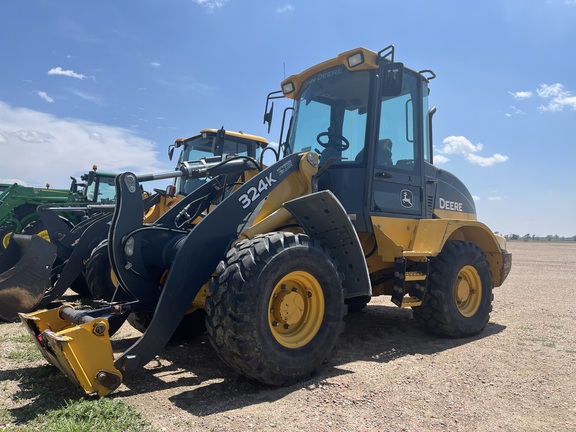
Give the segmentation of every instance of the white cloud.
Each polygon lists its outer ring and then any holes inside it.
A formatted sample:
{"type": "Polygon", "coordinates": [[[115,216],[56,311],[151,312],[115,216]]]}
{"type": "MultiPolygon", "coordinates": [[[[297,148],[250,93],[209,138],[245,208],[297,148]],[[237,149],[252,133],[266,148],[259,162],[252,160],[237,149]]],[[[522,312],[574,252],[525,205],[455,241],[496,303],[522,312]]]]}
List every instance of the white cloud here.
{"type": "Polygon", "coordinates": [[[159,67],[162,65],[158,62],[152,62],[150,65],[154,67],[159,67]]]}
{"type": "Polygon", "coordinates": [[[484,167],[488,167],[498,163],[504,162],[508,160],[508,157],[500,154],[495,154],[489,157],[486,157],[475,154],[483,149],[483,145],[479,143],[475,145],[469,140],[463,136],[449,136],[443,140],[443,146],[436,149],[436,153],[434,157],[434,164],[442,164],[448,162],[449,159],[442,155],[451,154],[459,154],[464,155],[465,159],[470,163],[484,167]]]}
{"type": "Polygon", "coordinates": [[[533,93],[530,91],[519,91],[517,92],[508,92],[516,99],[527,99],[532,97],[533,93]]]}
{"type": "Polygon", "coordinates": [[[88,78],[88,77],[82,74],[76,73],[75,71],[71,70],[64,70],[60,67],[56,67],[48,71],[48,75],[57,75],[69,77],[78,79],[82,80],[88,78]]]}
{"type": "Polygon", "coordinates": [[[54,99],[49,96],[48,95],[46,92],[42,91],[36,91],[37,95],[44,100],[50,103],[53,103],[54,101],[54,99]]]}
{"type": "Polygon", "coordinates": [[[503,200],[503,197],[499,196],[492,196],[487,198],[489,199],[487,200],[492,201],[499,201],[503,200]]]}
{"type": "Polygon", "coordinates": [[[102,97],[98,95],[91,94],[75,89],[71,89],[70,91],[77,96],[86,101],[93,103],[97,105],[104,105],[104,103],[102,97]]]}
{"type": "Polygon", "coordinates": [[[440,154],[436,154],[435,156],[434,154],[434,165],[441,165],[447,163],[450,159],[440,154]]]}
{"type": "Polygon", "coordinates": [[[294,11],[295,9],[295,7],[291,4],[286,4],[282,6],[277,8],[276,11],[279,14],[281,14],[294,11]]]}
{"type": "Polygon", "coordinates": [[[561,111],[565,108],[571,108],[572,110],[576,110],[576,97],[571,95],[571,93],[565,89],[563,85],[559,83],[553,84],[541,84],[536,92],[540,98],[549,100],[547,105],[543,105],[538,108],[541,111],[557,112],[561,111]]]}
{"type": "Polygon", "coordinates": [[[510,106],[509,108],[509,112],[505,114],[505,116],[510,117],[513,115],[523,115],[526,113],[514,106],[510,106]]]}
{"type": "Polygon", "coordinates": [[[464,156],[471,163],[483,167],[487,167],[495,165],[495,164],[504,162],[508,160],[508,157],[500,154],[495,154],[489,157],[485,157],[470,153],[464,156]]]}
{"type": "Polygon", "coordinates": [[[483,145],[480,143],[476,145],[471,143],[468,139],[463,136],[449,136],[443,140],[443,145],[438,151],[443,154],[465,154],[477,152],[483,149],[483,145]]]}
{"type": "Polygon", "coordinates": [[[478,202],[482,199],[478,196],[474,195],[472,195],[472,197],[474,201],[474,202],[478,202]]]}
{"type": "Polygon", "coordinates": [[[14,108],[0,101],[0,160],[2,164],[1,176],[5,179],[16,180],[20,183],[40,186],[48,182],[56,188],[65,188],[69,186],[69,176],[78,176],[87,171],[96,163],[101,171],[111,172],[132,171],[138,173],[165,171],[169,170],[159,162],[158,154],[153,143],[130,130],[76,119],[66,119],[24,108],[14,108]]]}
{"type": "Polygon", "coordinates": [[[228,0],[193,0],[193,2],[201,6],[202,6],[206,7],[209,11],[213,11],[218,8],[220,8],[224,6],[224,4],[228,2],[228,0]]]}

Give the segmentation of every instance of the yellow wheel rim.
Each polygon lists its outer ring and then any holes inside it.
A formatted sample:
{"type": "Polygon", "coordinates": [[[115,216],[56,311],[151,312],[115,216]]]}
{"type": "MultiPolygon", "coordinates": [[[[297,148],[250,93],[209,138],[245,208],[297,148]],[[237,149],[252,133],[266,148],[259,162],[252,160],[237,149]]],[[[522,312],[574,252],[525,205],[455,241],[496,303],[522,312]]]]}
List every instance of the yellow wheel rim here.
{"type": "Polygon", "coordinates": [[[2,245],[5,250],[7,248],[10,241],[11,235],[12,237],[12,232],[7,232],[2,238],[2,245]]]}
{"type": "Polygon", "coordinates": [[[50,240],[49,235],[47,230],[43,230],[36,234],[37,235],[47,241],[50,242],[50,240]]]}
{"type": "Polygon", "coordinates": [[[482,286],[481,279],[476,269],[472,266],[465,266],[460,271],[456,279],[455,294],[455,299],[458,309],[463,316],[468,317],[474,316],[478,310],[482,299],[482,286]]]}
{"type": "Polygon", "coordinates": [[[310,342],[318,332],[323,320],[325,307],[324,295],[320,284],[316,278],[306,271],[294,271],[284,276],[277,284],[272,291],[268,306],[268,321],[270,329],[275,339],[282,345],[288,348],[299,348],[310,342]]]}

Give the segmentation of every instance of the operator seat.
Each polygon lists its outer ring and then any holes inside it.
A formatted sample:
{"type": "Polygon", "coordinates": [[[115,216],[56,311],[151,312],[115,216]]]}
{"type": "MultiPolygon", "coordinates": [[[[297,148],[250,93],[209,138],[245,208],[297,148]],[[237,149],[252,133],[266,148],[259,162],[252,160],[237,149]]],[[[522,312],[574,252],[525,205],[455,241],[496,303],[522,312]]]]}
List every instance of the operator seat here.
{"type": "MultiPolygon", "coordinates": [[[[387,138],[378,141],[377,151],[376,156],[376,164],[380,166],[393,166],[392,155],[392,141],[387,138]]],[[[356,155],[355,160],[357,162],[361,162],[364,158],[365,149],[364,148],[356,155]]]]}

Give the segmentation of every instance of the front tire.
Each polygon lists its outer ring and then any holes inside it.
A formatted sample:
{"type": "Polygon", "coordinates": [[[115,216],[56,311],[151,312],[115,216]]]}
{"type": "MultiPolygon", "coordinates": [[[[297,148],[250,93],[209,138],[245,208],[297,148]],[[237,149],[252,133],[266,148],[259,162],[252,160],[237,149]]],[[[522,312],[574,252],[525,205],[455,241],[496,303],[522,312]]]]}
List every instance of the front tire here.
{"type": "Polygon", "coordinates": [[[489,315],[492,309],[493,287],[490,267],[483,252],[474,244],[461,241],[448,241],[438,256],[432,261],[427,293],[421,306],[413,308],[414,316],[418,323],[432,333],[452,337],[465,337],[474,335],[483,330],[489,319],[489,315]]]}
{"type": "MultiPolygon", "coordinates": [[[[93,298],[109,301],[113,299],[116,292],[116,286],[112,278],[111,263],[110,265],[108,250],[108,241],[104,240],[93,250],[85,266],[85,273],[88,289],[93,298]]],[[[127,300],[130,298],[124,294],[120,289],[117,294],[118,298],[115,298],[116,301],[121,300],[127,300]]]]}
{"type": "Polygon", "coordinates": [[[342,278],[328,252],[306,235],[279,232],[257,236],[251,240],[244,240],[229,251],[225,260],[220,263],[206,303],[208,335],[213,346],[221,358],[238,372],[264,383],[274,385],[289,385],[310,377],[330,356],[344,327],[343,319],[345,312],[343,297],[342,278]]]}

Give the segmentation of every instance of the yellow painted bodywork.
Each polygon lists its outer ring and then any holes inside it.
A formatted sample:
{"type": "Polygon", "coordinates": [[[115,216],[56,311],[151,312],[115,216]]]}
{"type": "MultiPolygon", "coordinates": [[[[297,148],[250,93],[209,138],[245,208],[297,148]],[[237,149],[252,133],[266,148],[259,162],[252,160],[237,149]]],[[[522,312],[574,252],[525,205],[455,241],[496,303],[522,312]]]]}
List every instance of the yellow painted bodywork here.
{"type": "Polygon", "coordinates": [[[502,283],[500,271],[503,265],[503,255],[497,238],[488,227],[479,221],[454,219],[424,219],[420,220],[371,216],[375,240],[378,245],[377,252],[369,260],[369,273],[393,266],[394,258],[401,257],[414,261],[424,261],[439,254],[447,241],[452,240],[466,241],[477,245],[485,254],[490,266],[494,286],[500,286],[502,283]],[[375,258],[376,254],[380,259],[375,258]]]}
{"type": "Polygon", "coordinates": [[[318,156],[314,153],[304,153],[300,159],[299,165],[299,169],[293,172],[274,189],[269,195],[250,228],[241,233],[239,240],[252,238],[256,235],[277,230],[280,226],[288,224],[294,221],[292,216],[283,206],[284,203],[293,199],[312,193],[312,178],[316,173],[318,169],[318,156]]]}
{"type": "Polygon", "coordinates": [[[27,314],[20,313],[20,318],[29,330],[42,354],[48,361],[60,369],[70,380],[78,385],[88,394],[97,394],[101,397],[105,396],[114,390],[122,381],[122,373],[114,367],[114,360],[108,331],[109,327],[108,321],[103,318],[98,318],[85,324],[77,325],[72,324],[60,318],[59,313],[61,308],[56,309],[39,311],[27,314]],[[106,376],[112,379],[113,384],[104,385],[99,381],[98,376],[103,381],[106,376]]]}
{"type": "Polygon", "coordinates": [[[378,54],[365,48],[360,47],[340,54],[335,58],[320,63],[306,70],[299,74],[288,77],[281,84],[282,89],[286,84],[291,82],[294,86],[294,92],[286,93],[283,95],[294,100],[298,96],[304,83],[309,79],[313,77],[317,74],[331,68],[339,66],[344,66],[349,70],[357,71],[362,70],[372,70],[378,68],[378,54]],[[355,54],[362,52],[364,59],[363,63],[353,68],[348,67],[347,59],[355,54]]]}
{"type": "MultiPolygon", "coordinates": [[[[266,138],[254,135],[244,133],[244,132],[240,131],[236,132],[227,130],[225,130],[226,136],[237,138],[246,139],[256,141],[258,142],[260,147],[265,147],[269,144],[266,138]]],[[[204,129],[200,131],[200,134],[205,133],[215,134],[218,133],[218,129],[204,129]]]]}
{"type": "Polygon", "coordinates": [[[160,202],[150,208],[144,215],[144,223],[151,223],[155,221],[172,207],[185,197],[182,195],[178,195],[173,197],[169,196],[161,196],[160,202]]]}

